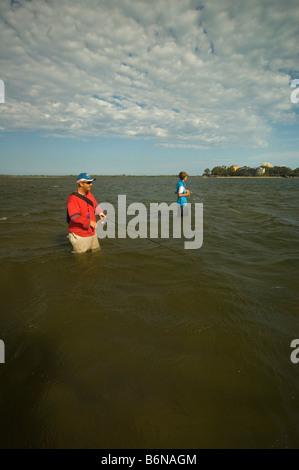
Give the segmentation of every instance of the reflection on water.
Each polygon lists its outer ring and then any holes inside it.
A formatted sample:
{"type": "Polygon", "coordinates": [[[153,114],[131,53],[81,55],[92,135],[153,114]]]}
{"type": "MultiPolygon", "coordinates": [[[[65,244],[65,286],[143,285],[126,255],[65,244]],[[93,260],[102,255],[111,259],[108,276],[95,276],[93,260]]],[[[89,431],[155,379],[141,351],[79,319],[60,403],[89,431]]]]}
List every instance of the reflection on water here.
{"type": "MultiPolygon", "coordinates": [[[[0,207],[1,240],[0,267],[2,311],[0,319],[0,337],[5,342],[6,363],[0,365],[1,448],[186,448],[299,448],[298,366],[290,361],[292,339],[299,337],[297,301],[298,257],[298,179],[206,179],[189,177],[188,185],[194,193],[191,202],[204,202],[203,246],[198,250],[184,250],[181,239],[163,239],[160,246],[147,239],[102,239],[100,252],[72,256],[65,223],[66,199],[75,186],[72,178],[13,178],[0,207]]],[[[140,201],[148,207],[151,202],[173,202],[176,178],[111,178],[97,178],[92,188],[97,201],[116,204],[118,194],[127,194],[127,204],[140,201]]]]}

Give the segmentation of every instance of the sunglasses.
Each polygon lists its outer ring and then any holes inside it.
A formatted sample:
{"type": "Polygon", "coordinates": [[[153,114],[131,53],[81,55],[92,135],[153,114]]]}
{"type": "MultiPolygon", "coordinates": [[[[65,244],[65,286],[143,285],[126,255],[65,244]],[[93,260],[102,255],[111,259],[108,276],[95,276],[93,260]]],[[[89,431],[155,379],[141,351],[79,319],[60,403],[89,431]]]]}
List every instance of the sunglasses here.
{"type": "Polygon", "coordinates": [[[88,185],[92,184],[92,181],[88,182],[85,181],[84,184],[88,184],[88,185]]]}

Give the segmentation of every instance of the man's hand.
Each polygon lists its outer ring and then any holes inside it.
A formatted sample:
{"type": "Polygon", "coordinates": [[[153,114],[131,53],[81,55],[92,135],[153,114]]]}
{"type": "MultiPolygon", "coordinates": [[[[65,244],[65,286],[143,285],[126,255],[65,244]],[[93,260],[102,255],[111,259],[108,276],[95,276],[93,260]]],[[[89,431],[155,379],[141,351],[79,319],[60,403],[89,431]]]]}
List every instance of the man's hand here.
{"type": "Polygon", "coordinates": [[[90,227],[95,228],[96,228],[96,223],[97,225],[96,221],[92,221],[91,219],[90,223],[90,227]]]}

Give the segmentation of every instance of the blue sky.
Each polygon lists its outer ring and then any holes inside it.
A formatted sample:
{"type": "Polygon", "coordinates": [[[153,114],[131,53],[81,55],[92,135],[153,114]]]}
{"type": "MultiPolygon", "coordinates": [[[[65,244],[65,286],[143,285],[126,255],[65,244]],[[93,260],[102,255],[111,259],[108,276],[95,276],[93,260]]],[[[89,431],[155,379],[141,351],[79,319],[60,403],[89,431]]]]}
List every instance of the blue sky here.
{"type": "Polygon", "coordinates": [[[294,168],[299,166],[298,104],[291,101],[291,81],[299,78],[298,41],[299,8],[297,0],[252,0],[248,2],[233,0],[89,0],[82,1],[47,0],[2,0],[0,4],[0,77],[5,83],[5,102],[0,105],[0,174],[77,174],[83,171],[94,174],[176,174],[183,169],[191,174],[202,174],[205,168],[221,165],[257,166],[265,161],[294,168]]]}

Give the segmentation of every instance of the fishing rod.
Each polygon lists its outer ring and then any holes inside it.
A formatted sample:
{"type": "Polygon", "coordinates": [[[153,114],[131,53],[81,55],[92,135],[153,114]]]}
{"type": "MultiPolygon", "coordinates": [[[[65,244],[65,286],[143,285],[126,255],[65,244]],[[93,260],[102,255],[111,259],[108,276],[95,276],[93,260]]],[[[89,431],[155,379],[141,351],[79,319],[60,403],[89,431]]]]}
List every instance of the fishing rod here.
{"type": "MultiPolygon", "coordinates": [[[[227,206],[222,206],[225,208],[235,212],[241,214],[241,212],[235,209],[231,208],[227,206]]],[[[199,194],[195,193],[192,191],[190,191],[190,195],[191,194],[197,197],[202,197],[199,194]]],[[[210,187],[207,192],[208,193],[210,191],[211,187],[210,187]]]]}
{"type": "MultiPolygon", "coordinates": [[[[165,248],[173,252],[182,256],[187,256],[183,253],[185,252],[180,252],[174,249],[162,244],[155,240],[151,238],[147,237],[141,237],[163,248],[165,248]]],[[[105,219],[126,230],[128,230],[128,228],[121,224],[120,224],[114,220],[113,220],[109,218],[105,215],[105,219]]],[[[100,221],[100,224],[101,222],[104,226],[103,222],[100,221]]]]}

